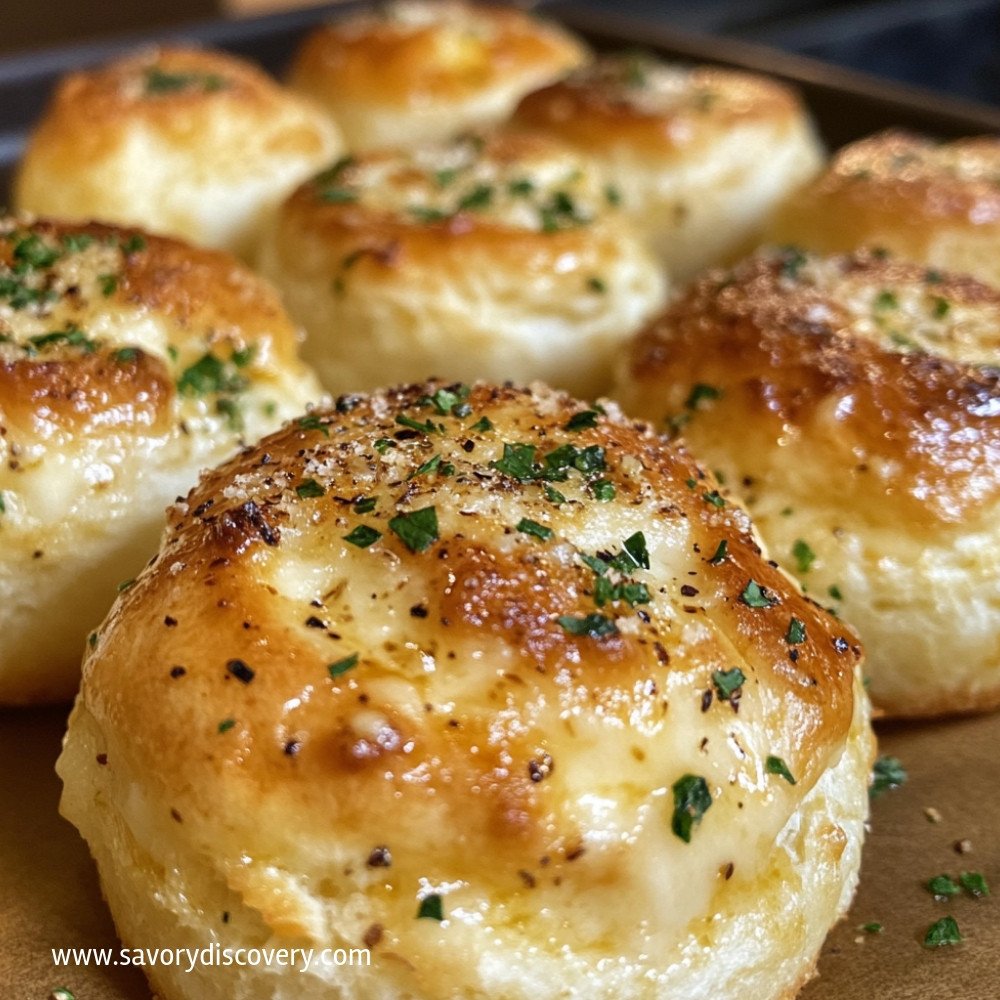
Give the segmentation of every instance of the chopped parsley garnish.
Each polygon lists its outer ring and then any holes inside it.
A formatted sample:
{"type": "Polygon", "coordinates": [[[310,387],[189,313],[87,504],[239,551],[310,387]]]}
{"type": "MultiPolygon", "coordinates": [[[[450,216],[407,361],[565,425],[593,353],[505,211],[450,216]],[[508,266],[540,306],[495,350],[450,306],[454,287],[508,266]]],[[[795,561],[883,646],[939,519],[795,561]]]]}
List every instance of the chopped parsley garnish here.
{"type": "Polygon", "coordinates": [[[560,492],[551,486],[547,484],[544,487],[544,493],[547,500],[558,506],[566,502],[565,496],[560,492]]]}
{"type": "Polygon", "coordinates": [[[614,621],[601,614],[596,613],[581,617],[565,615],[557,617],[558,624],[569,634],[594,638],[598,638],[619,633],[614,621]]]}
{"type": "Polygon", "coordinates": [[[328,204],[348,204],[357,202],[359,197],[357,191],[344,187],[328,187],[318,193],[318,198],[322,201],[328,204]]]}
{"type": "Polygon", "coordinates": [[[0,492],[0,514],[6,513],[6,506],[2,492],[0,492]]]}
{"type": "Polygon", "coordinates": [[[342,538],[347,542],[360,548],[368,548],[382,537],[381,532],[366,525],[358,525],[342,538]]]}
{"type": "Polygon", "coordinates": [[[511,443],[504,443],[502,459],[490,463],[491,467],[519,481],[527,481],[537,477],[534,465],[536,450],[534,445],[511,443]]]}
{"type": "Polygon", "coordinates": [[[49,246],[37,234],[31,233],[18,240],[13,249],[13,258],[23,269],[38,268],[48,268],[58,260],[61,255],[60,251],[49,246]]]}
{"type": "Polygon", "coordinates": [[[926,884],[927,890],[936,897],[942,899],[957,895],[961,892],[961,888],[949,875],[943,874],[931,878],[926,884]]]}
{"type": "Polygon", "coordinates": [[[936,295],[933,300],[933,304],[932,315],[936,318],[941,319],[948,315],[951,305],[949,300],[936,295]]]}
{"type": "Polygon", "coordinates": [[[684,404],[685,408],[689,410],[696,410],[702,401],[713,401],[721,398],[722,394],[721,390],[713,386],[703,383],[696,383],[693,387],[684,404]]]}
{"type": "Polygon", "coordinates": [[[218,734],[224,734],[236,726],[236,720],[232,718],[228,718],[219,723],[218,728],[218,734]]]}
{"type": "Polygon", "coordinates": [[[256,352],[255,346],[251,345],[247,347],[233,352],[231,359],[234,365],[238,368],[243,368],[248,366],[252,361],[256,352]]]}
{"type": "Polygon", "coordinates": [[[104,297],[109,297],[114,294],[118,287],[118,276],[112,273],[99,275],[97,279],[104,297]]]}
{"type": "Polygon", "coordinates": [[[837,601],[843,601],[843,594],[837,585],[831,585],[828,589],[828,595],[833,599],[837,601]]]}
{"type": "Polygon", "coordinates": [[[881,756],[876,760],[873,770],[873,778],[869,791],[870,798],[875,798],[887,791],[896,789],[906,782],[908,775],[898,758],[890,756],[881,756]]]}
{"type": "Polygon", "coordinates": [[[129,363],[137,359],[139,352],[136,348],[126,347],[118,350],[113,354],[115,362],[122,364],[129,363]]]}
{"type": "Polygon", "coordinates": [[[457,178],[459,171],[455,168],[447,168],[436,171],[434,175],[435,182],[439,188],[444,188],[450,185],[457,178]]]}
{"type": "Polygon", "coordinates": [[[607,184],[604,189],[605,199],[609,205],[616,207],[620,205],[622,201],[622,196],[620,191],[614,184],[607,184]]]}
{"type": "Polygon", "coordinates": [[[374,510],[377,504],[376,498],[360,498],[353,504],[353,509],[356,514],[361,514],[368,513],[374,510]]]}
{"type": "Polygon", "coordinates": [[[389,521],[389,527],[412,553],[420,553],[424,551],[438,539],[439,535],[436,507],[432,506],[397,515],[389,521]]]}
{"type": "Polygon", "coordinates": [[[404,414],[398,414],[395,419],[397,423],[405,427],[427,434],[442,433],[444,429],[442,425],[438,425],[429,420],[425,422],[418,421],[404,414]]]}
{"type": "Polygon", "coordinates": [[[898,299],[895,293],[889,290],[882,290],[876,296],[874,302],[874,308],[879,311],[894,309],[898,308],[898,299]]]}
{"type": "Polygon", "coordinates": [[[141,236],[137,234],[133,234],[121,244],[121,250],[127,256],[140,252],[146,249],[147,244],[145,239],[141,236]]]}
{"type": "Polygon", "coordinates": [[[712,679],[719,701],[729,701],[735,693],[741,689],[746,680],[745,674],[738,668],[734,668],[727,670],[717,670],[712,672],[712,679]]]}
{"type": "Polygon", "coordinates": [[[704,778],[687,773],[672,785],[674,808],[671,825],[674,834],[685,842],[690,843],[693,826],[700,824],[705,812],[712,806],[712,798],[704,778]]]}
{"type": "Polygon", "coordinates": [[[982,897],[990,895],[990,891],[983,874],[976,872],[961,872],[959,879],[962,886],[967,892],[976,897],[982,897]]]}
{"type": "Polygon", "coordinates": [[[95,238],[91,235],[86,233],[70,233],[62,236],[62,243],[68,253],[76,253],[81,252],[93,244],[95,238]]]}
{"type": "Polygon", "coordinates": [[[417,221],[424,223],[434,223],[443,221],[450,218],[449,214],[441,210],[424,206],[412,205],[407,208],[407,212],[417,221]]]}
{"type": "Polygon", "coordinates": [[[806,638],[806,627],[804,623],[796,617],[792,617],[789,624],[785,639],[786,643],[790,645],[797,645],[803,643],[806,638]]]}
{"type": "Polygon", "coordinates": [[[766,759],[765,768],[768,773],[780,776],[791,785],[795,785],[797,782],[782,758],[773,755],[769,755],[766,759]]]}
{"type": "Polygon", "coordinates": [[[442,897],[437,894],[431,894],[421,900],[417,912],[417,919],[425,918],[440,921],[444,921],[444,914],[442,897]]]}
{"type": "MultiPolygon", "coordinates": [[[[623,549],[635,567],[650,569],[650,560],[646,541],[643,532],[639,531],[623,541],[623,549]]],[[[613,564],[621,569],[619,561],[623,557],[619,556],[613,564]]]]}
{"type": "Polygon", "coordinates": [[[225,79],[217,74],[191,73],[175,73],[166,71],[156,66],[147,69],[145,75],[145,94],[163,94],[174,93],[197,87],[208,93],[219,91],[227,85],[225,79]]]}
{"type": "Polygon", "coordinates": [[[572,431],[582,431],[580,430],[596,427],[599,415],[598,411],[589,409],[578,412],[575,414],[563,425],[565,430],[572,431]]]}
{"type": "Polygon", "coordinates": [[[93,353],[97,347],[97,342],[92,340],[81,329],[71,324],[64,330],[50,332],[34,336],[28,338],[28,342],[31,346],[31,350],[40,350],[58,343],[64,343],[70,346],[80,347],[87,353],[93,353]]]}
{"type": "Polygon", "coordinates": [[[214,393],[239,392],[247,386],[245,380],[233,371],[221,360],[210,352],[183,371],[177,383],[178,391],[183,395],[191,397],[214,393]]]}
{"type": "Polygon", "coordinates": [[[529,178],[520,178],[512,181],[508,184],[508,193],[514,196],[526,196],[532,194],[536,188],[534,184],[529,178]]]}
{"type": "Polygon", "coordinates": [[[435,454],[416,469],[406,478],[409,480],[433,472],[441,465],[441,454],[435,454]]]}
{"type": "Polygon", "coordinates": [[[711,565],[720,565],[728,556],[728,544],[727,540],[723,539],[719,543],[713,556],[708,560],[711,565]]]}
{"type": "Polygon", "coordinates": [[[313,478],[307,478],[294,489],[298,496],[303,499],[316,498],[324,496],[326,492],[325,488],[313,478]]]}
{"type": "Polygon", "coordinates": [[[355,653],[328,665],[328,672],[331,678],[335,678],[340,676],[357,666],[359,659],[359,654],[355,653]]]}
{"type": "Polygon", "coordinates": [[[789,246],[782,249],[781,275],[794,280],[798,278],[799,272],[803,266],[807,263],[808,258],[801,250],[793,246],[789,246]]]}
{"type": "Polygon", "coordinates": [[[717,508],[722,508],[727,504],[725,500],[716,489],[712,491],[703,493],[702,499],[706,502],[717,508]]]}
{"type": "Polygon", "coordinates": [[[773,596],[764,588],[759,585],[755,580],[751,579],[746,586],[740,596],[740,600],[749,607],[758,609],[771,608],[779,603],[778,598],[773,596]]]}
{"type": "Polygon", "coordinates": [[[516,526],[516,531],[534,536],[542,540],[549,540],[553,535],[553,530],[533,520],[526,518],[522,518],[516,526]]]}
{"type": "Polygon", "coordinates": [[[124,592],[132,588],[136,581],[134,577],[120,582],[115,586],[118,593],[124,592]]]}
{"type": "Polygon", "coordinates": [[[468,386],[460,385],[455,392],[442,388],[437,390],[431,395],[422,397],[419,401],[420,405],[433,406],[437,413],[444,416],[451,415],[467,417],[468,413],[455,412],[464,405],[470,391],[468,386]]]}
{"type": "Polygon", "coordinates": [[[796,562],[796,567],[799,573],[805,573],[809,571],[816,558],[816,554],[806,542],[802,539],[797,539],[792,546],[792,555],[796,562]]]}
{"type": "Polygon", "coordinates": [[[934,948],[955,945],[961,942],[963,938],[955,919],[950,916],[945,916],[930,926],[925,934],[923,945],[928,948],[934,948]]]}
{"type": "Polygon", "coordinates": [[[378,438],[373,445],[374,449],[380,454],[385,454],[389,449],[398,447],[397,446],[396,442],[388,438],[378,438]]]}
{"type": "Polygon", "coordinates": [[[463,196],[459,201],[457,205],[457,211],[479,210],[487,207],[492,203],[493,193],[493,189],[490,185],[479,184],[463,196]]]}
{"type": "Polygon", "coordinates": [[[542,232],[549,233],[585,224],[590,221],[587,217],[578,213],[574,200],[568,192],[560,190],[553,193],[549,199],[539,207],[541,226],[542,232]]]}
{"type": "Polygon", "coordinates": [[[487,416],[482,416],[478,421],[469,428],[469,432],[477,432],[481,433],[489,431],[493,429],[493,425],[487,416]]]}
{"type": "Polygon", "coordinates": [[[318,431],[323,433],[324,437],[329,437],[329,428],[322,422],[318,416],[312,414],[299,418],[296,422],[299,427],[304,430],[318,431]]]}
{"type": "Polygon", "coordinates": [[[603,294],[607,292],[607,283],[597,275],[588,277],[586,283],[588,290],[598,294],[603,294]]]}
{"type": "Polygon", "coordinates": [[[589,484],[593,497],[599,501],[606,502],[614,499],[616,492],[614,484],[609,480],[605,479],[601,479],[589,484]]]}
{"type": "Polygon", "coordinates": [[[860,930],[869,934],[879,934],[883,932],[883,925],[879,922],[872,921],[861,925],[860,930]]]}

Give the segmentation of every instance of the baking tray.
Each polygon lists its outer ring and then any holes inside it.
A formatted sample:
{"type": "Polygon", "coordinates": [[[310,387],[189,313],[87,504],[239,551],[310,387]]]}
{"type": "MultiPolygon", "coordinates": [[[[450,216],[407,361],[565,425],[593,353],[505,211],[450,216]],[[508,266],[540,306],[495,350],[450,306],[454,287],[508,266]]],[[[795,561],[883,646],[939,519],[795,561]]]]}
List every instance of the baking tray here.
{"type": "MultiPolygon", "coordinates": [[[[1000,781],[994,759],[1000,747],[1000,714],[932,723],[879,726],[881,752],[899,757],[910,774],[906,785],[875,800],[859,891],[849,916],[830,934],[820,962],[819,975],[801,994],[801,1000],[998,1000],[1000,987],[1000,781]],[[935,901],[923,886],[931,876],[964,871],[981,871],[997,893],[996,898],[935,901]],[[954,915],[966,939],[960,946],[929,951],[921,944],[926,927],[945,914],[954,915]],[[865,933],[860,926],[881,923],[881,933],[865,933]]],[[[68,708],[0,712],[0,999],[45,1000],[58,985],[70,989],[78,1000],[149,1000],[149,988],[138,970],[119,967],[54,967],[51,948],[119,947],[110,916],[101,900],[96,875],[82,841],[57,812],[59,784],[53,772],[68,708]]],[[[944,137],[1000,131],[1000,109],[959,101],[745,43],[680,33],[648,20],[628,19],[569,3],[549,3],[543,8],[602,48],[643,46],[673,57],[733,65],[769,73],[796,84],[805,95],[827,144],[835,146],[888,126],[903,126],[944,137]]],[[[166,40],[193,40],[248,56],[280,74],[302,34],[319,20],[372,6],[352,2],[245,21],[218,21],[0,60],[0,193],[4,192],[29,124],[37,117],[56,78],[66,71],[102,61],[139,45],[166,40]]]]}

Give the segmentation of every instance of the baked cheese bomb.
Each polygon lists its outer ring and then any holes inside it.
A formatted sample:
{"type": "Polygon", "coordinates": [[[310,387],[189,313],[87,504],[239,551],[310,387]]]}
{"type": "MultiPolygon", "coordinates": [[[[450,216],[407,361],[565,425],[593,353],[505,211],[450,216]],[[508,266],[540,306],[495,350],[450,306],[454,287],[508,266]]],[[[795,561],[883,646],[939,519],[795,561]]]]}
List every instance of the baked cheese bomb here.
{"type": "Polygon", "coordinates": [[[778,202],[819,172],[824,156],[805,108],[791,89],[767,77],[721,69],[670,64],[649,56],[632,53],[607,56],[520,101],[512,125],[554,136],[601,163],[625,207],[651,241],[670,273],[681,282],[707,267],[755,246],[760,230],[778,202]]]}
{"type": "Polygon", "coordinates": [[[610,382],[610,363],[622,344],[665,300],[665,277],[586,161],[563,147],[537,137],[495,135],[489,138],[468,137],[410,152],[386,152],[345,159],[301,187],[283,206],[277,225],[263,244],[259,266],[282,290],[288,309],[307,330],[305,354],[331,392],[363,390],[414,376],[525,381],[538,378],[583,395],[594,396],[610,382]]]}
{"type": "Polygon", "coordinates": [[[170,514],[160,554],[119,599],[89,652],[62,759],[63,810],[91,845],[120,934],[129,947],[314,948],[312,966],[147,970],[157,994],[169,1000],[228,998],[531,998],[787,998],[809,977],[824,935],[850,901],[859,865],[872,746],[855,638],[761,555],[744,509],[722,498],[713,478],[650,429],[540,387],[533,390],[434,383],[339,399],[336,408],[299,420],[210,473],[170,514]],[[370,964],[331,964],[361,947],[370,950],[370,964]]]}
{"type": "Polygon", "coordinates": [[[517,9],[451,0],[404,0],[350,16],[317,28],[300,47],[289,74],[289,85],[319,102],[337,121],[352,151],[411,146],[445,139],[464,131],[492,126],[507,118],[521,96],[560,77],[587,58],[586,46],[563,29],[517,9]]]}
{"type": "Polygon", "coordinates": [[[30,139],[14,183],[13,200],[18,209],[73,220],[95,219],[141,227],[247,257],[255,247],[261,230],[271,223],[276,206],[301,182],[342,154],[343,144],[335,126],[317,106],[284,88],[251,64],[223,53],[181,48],[149,49],[99,68],[70,74],[61,83],[30,139]]]}
{"type": "Polygon", "coordinates": [[[824,257],[791,250],[757,256],[731,271],[709,272],[632,344],[616,393],[627,411],[668,424],[745,499],[773,556],[795,572],[809,593],[855,625],[867,645],[871,699],[893,716],[926,716],[1000,706],[1000,386],[1000,293],[971,279],[867,254],[824,257]]]}
{"type": "Polygon", "coordinates": [[[245,441],[255,440],[322,397],[317,382],[297,357],[296,332],[271,287],[227,255],[126,229],[21,219],[0,219],[0,704],[68,700],[77,689],[80,660],[88,634],[106,614],[118,586],[125,587],[155,549],[166,504],[189,489],[202,467],[219,462],[245,441]]]}
{"type": "Polygon", "coordinates": [[[885,249],[904,259],[973,276],[1000,288],[1000,139],[993,137],[971,138],[945,143],[898,131],[887,131],[842,148],[824,174],[792,195],[775,216],[768,236],[776,243],[794,244],[824,253],[852,251],[864,247],[885,249]]]}

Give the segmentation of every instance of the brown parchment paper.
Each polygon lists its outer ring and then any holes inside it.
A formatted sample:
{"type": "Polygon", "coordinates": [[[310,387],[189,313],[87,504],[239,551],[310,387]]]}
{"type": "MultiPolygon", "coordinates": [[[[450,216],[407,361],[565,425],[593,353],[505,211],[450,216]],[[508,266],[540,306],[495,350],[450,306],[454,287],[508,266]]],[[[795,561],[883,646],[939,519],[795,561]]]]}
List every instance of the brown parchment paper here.
{"type": "MultiPolygon", "coordinates": [[[[997,1000],[1000,996],[1000,715],[930,723],[880,727],[880,751],[900,757],[910,776],[905,786],[874,801],[860,889],[850,914],[830,935],[819,964],[819,976],[801,993],[801,1000],[997,1000]],[[922,886],[932,875],[965,871],[982,871],[997,895],[979,900],[963,896],[937,903],[922,886]],[[946,913],[955,917],[966,940],[959,946],[928,951],[921,943],[927,927],[946,913]],[[883,924],[882,934],[864,934],[858,927],[871,921],[883,924]],[[971,843],[971,853],[959,855],[952,846],[963,839],[971,843]],[[924,813],[928,806],[940,812],[941,822],[931,822],[924,813]]],[[[53,771],[68,710],[63,708],[0,713],[0,999],[47,1000],[58,985],[70,989],[77,1000],[149,1000],[150,990],[137,969],[54,968],[50,948],[119,946],[85,846],[72,827],[58,816],[59,783],[53,771]]]]}

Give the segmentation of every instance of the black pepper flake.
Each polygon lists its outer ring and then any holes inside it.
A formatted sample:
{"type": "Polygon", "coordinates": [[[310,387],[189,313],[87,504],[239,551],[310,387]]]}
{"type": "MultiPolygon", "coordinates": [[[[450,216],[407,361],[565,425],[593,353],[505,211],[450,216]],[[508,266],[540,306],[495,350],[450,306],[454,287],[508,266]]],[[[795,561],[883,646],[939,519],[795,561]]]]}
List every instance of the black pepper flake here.
{"type": "Polygon", "coordinates": [[[845,638],[838,636],[833,641],[834,648],[838,654],[842,654],[848,651],[849,647],[849,644],[845,638]]]}
{"type": "Polygon", "coordinates": [[[363,937],[363,944],[370,949],[376,946],[382,940],[383,934],[383,928],[381,924],[377,923],[373,923],[366,931],[363,937]]]}
{"type": "Polygon", "coordinates": [[[228,924],[230,919],[230,915],[229,911],[224,911],[222,914],[222,921],[224,924],[228,924]]]}
{"type": "Polygon", "coordinates": [[[177,620],[171,616],[168,615],[164,617],[164,625],[167,627],[175,627],[177,624],[177,620]]]}
{"type": "Polygon", "coordinates": [[[108,762],[108,757],[106,753],[100,753],[96,755],[96,761],[98,765],[102,766],[106,766],[108,762]]]}
{"type": "Polygon", "coordinates": [[[537,882],[533,874],[525,869],[520,869],[517,874],[527,888],[532,889],[536,887],[537,882]]]}
{"type": "Polygon", "coordinates": [[[471,439],[467,439],[462,445],[463,450],[468,453],[472,452],[475,447],[475,443],[471,439]]]}
{"type": "Polygon", "coordinates": [[[187,671],[185,667],[178,665],[171,667],[170,674],[171,679],[177,679],[185,675],[187,671]]]}
{"type": "Polygon", "coordinates": [[[255,676],[254,670],[248,666],[245,662],[239,659],[230,659],[226,665],[226,670],[244,684],[248,684],[252,682],[255,676]]]}
{"type": "Polygon", "coordinates": [[[391,853],[388,847],[384,845],[378,845],[372,849],[366,863],[367,867],[372,868],[387,868],[391,866],[392,862],[392,858],[391,853]]]}
{"type": "Polygon", "coordinates": [[[554,769],[554,759],[547,753],[543,753],[541,758],[531,760],[528,764],[528,770],[529,776],[532,782],[537,783],[542,781],[550,775],[554,769]]]}
{"type": "Polygon", "coordinates": [[[713,692],[711,689],[707,689],[702,693],[701,704],[701,710],[703,713],[708,711],[713,701],[713,692]]]}
{"type": "Polygon", "coordinates": [[[416,604],[409,609],[409,612],[412,617],[419,618],[427,618],[428,614],[427,608],[421,604],[416,604]]]}
{"type": "Polygon", "coordinates": [[[681,585],[680,591],[683,596],[690,597],[696,596],[699,592],[697,588],[688,584],[681,585]]]}
{"type": "Polygon", "coordinates": [[[173,820],[178,823],[183,823],[182,816],[176,808],[171,808],[170,813],[173,820]]]}
{"type": "Polygon", "coordinates": [[[284,744],[283,751],[286,756],[292,757],[297,755],[301,749],[302,745],[301,740],[293,739],[288,741],[284,744]]]}
{"type": "Polygon", "coordinates": [[[585,847],[580,843],[565,855],[567,862],[571,862],[576,860],[585,854],[585,847]]]}
{"type": "Polygon", "coordinates": [[[327,623],[324,622],[316,616],[311,616],[305,620],[305,626],[309,628],[319,629],[323,629],[327,628],[327,623]]]}

